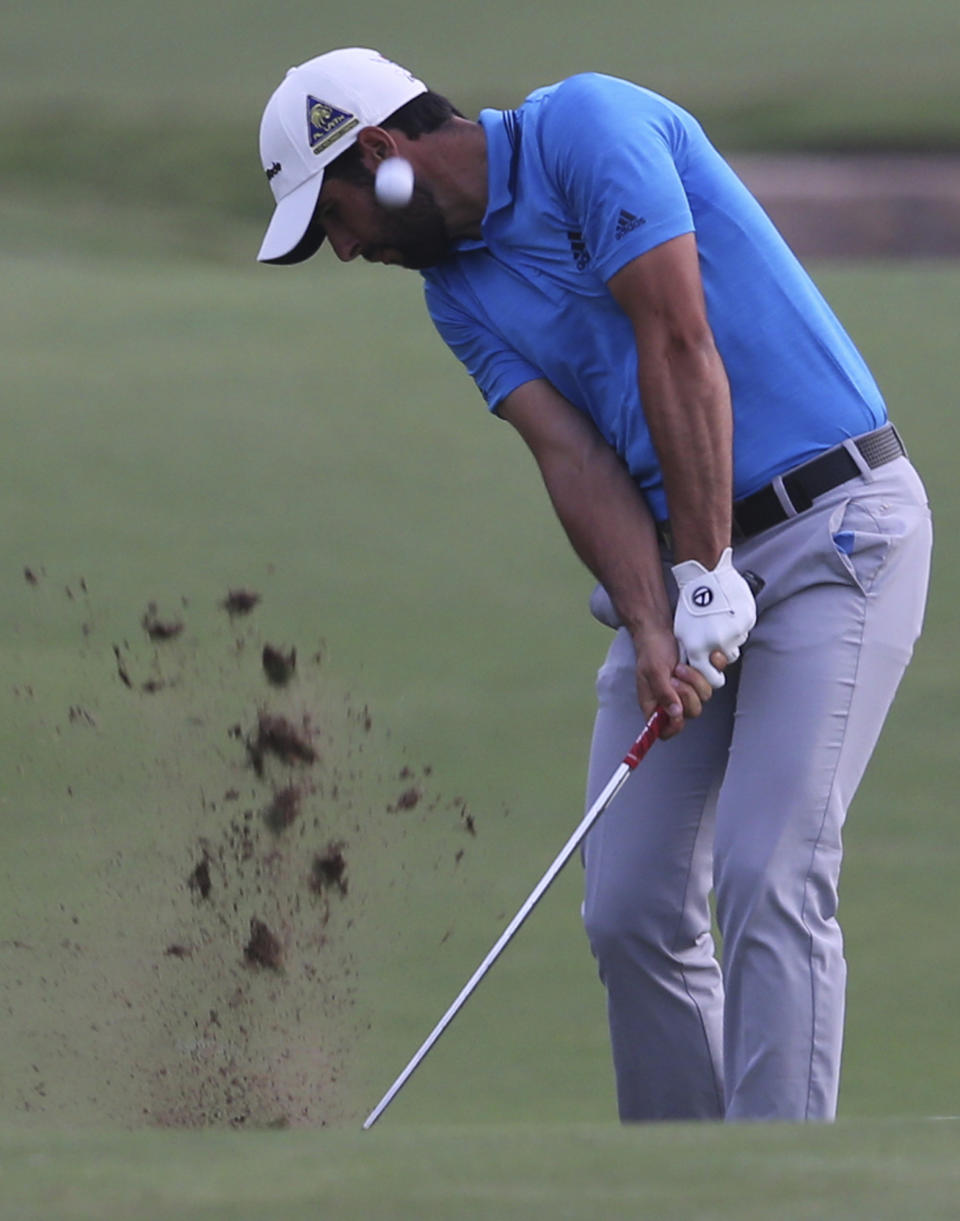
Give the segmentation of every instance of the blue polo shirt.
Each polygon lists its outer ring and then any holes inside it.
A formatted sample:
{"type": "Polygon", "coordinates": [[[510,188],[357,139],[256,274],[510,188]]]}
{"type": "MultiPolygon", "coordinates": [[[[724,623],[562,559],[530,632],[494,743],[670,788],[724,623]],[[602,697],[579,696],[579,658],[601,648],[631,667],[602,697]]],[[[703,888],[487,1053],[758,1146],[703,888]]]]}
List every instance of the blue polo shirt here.
{"type": "Polygon", "coordinates": [[[696,233],[708,316],[731,386],[734,426],[734,496],[740,498],[825,448],[884,423],[885,405],[870,372],[831,310],[756,201],[712,146],[697,121],[678,106],[641,87],[607,76],[586,73],[534,92],[513,112],[483,111],[479,117],[487,139],[489,194],[481,241],[461,241],[453,257],[424,273],[426,305],[441,336],[471,374],[493,412],[518,385],[545,377],[575,406],[589,415],[609,444],[622,456],[659,520],[668,515],[657,457],[647,428],[637,378],[637,353],[631,325],[605,285],[629,261],[681,234],[696,233]]]}

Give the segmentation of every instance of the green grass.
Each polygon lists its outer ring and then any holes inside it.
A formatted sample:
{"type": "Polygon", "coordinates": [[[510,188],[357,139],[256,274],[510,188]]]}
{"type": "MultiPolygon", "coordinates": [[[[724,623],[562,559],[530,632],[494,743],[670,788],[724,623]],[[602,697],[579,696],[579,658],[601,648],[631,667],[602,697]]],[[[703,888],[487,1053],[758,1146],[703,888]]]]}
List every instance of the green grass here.
{"type": "Polygon", "coordinates": [[[118,1221],[133,1216],[159,1221],[188,1217],[197,1221],[387,1216],[402,1221],[497,1219],[501,1221],[576,1221],[588,1215],[615,1218],[655,1217],[675,1221],[891,1221],[915,1214],[931,1221],[955,1219],[960,1176],[958,1121],[877,1123],[802,1130],[793,1126],[735,1129],[691,1127],[619,1129],[609,1125],[446,1125],[380,1128],[364,1135],[343,1131],[257,1135],[209,1134],[201,1142],[186,1134],[34,1138],[15,1135],[0,1143],[3,1154],[1,1216],[7,1221],[41,1217],[54,1221],[118,1221]]]}

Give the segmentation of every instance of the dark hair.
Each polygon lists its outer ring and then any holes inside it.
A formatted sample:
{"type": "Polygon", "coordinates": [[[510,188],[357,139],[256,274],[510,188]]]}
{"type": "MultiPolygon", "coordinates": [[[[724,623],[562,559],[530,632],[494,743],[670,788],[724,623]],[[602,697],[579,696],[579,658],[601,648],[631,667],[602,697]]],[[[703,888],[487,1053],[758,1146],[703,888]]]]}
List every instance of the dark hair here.
{"type": "Polygon", "coordinates": [[[400,130],[408,138],[414,140],[437,129],[455,117],[464,117],[447,98],[429,90],[412,99],[382,122],[381,126],[400,130]]]}
{"type": "MultiPolygon", "coordinates": [[[[378,125],[386,129],[398,130],[408,138],[414,140],[437,129],[455,117],[463,117],[448,99],[430,90],[410,100],[378,125]]],[[[326,166],[324,173],[325,177],[349,181],[358,184],[371,184],[374,175],[362,164],[362,151],[356,143],[326,166]]]]}
{"type": "MultiPolygon", "coordinates": [[[[428,90],[414,98],[382,121],[381,126],[387,129],[396,129],[412,140],[436,130],[455,117],[463,117],[450,101],[441,95],[428,90]]],[[[375,176],[363,163],[362,152],[359,145],[355,143],[324,168],[324,179],[339,179],[359,185],[372,185],[375,176]]],[[[318,218],[319,201],[306,230],[297,245],[285,255],[270,261],[279,264],[292,264],[306,260],[316,253],[325,238],[325,232],[318,218]]]]}

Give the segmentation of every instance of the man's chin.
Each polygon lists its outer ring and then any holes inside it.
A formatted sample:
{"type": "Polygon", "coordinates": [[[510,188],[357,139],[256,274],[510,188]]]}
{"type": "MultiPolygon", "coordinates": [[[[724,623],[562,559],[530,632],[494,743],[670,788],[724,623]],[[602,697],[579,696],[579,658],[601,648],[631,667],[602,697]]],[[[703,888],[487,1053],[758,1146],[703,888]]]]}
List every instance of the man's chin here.
{"type": "Polygon", "coordinates": [[[450,256],[452,247],[449,243],[444,245],[426,248],[409,249],[401,252],[401,264],[405,269],[422,271],[438,265],[450,256]]]}
{"type": "Polygon", "coordinates": [[[445,259],[450,254],[450,247],[420,247],[411,248],[391,247],[380,247],[364,251],[362,257],[369,263],[378,263],[385,266],[397,266],[410,270],[423,270],[436,265],[445,259]]]}

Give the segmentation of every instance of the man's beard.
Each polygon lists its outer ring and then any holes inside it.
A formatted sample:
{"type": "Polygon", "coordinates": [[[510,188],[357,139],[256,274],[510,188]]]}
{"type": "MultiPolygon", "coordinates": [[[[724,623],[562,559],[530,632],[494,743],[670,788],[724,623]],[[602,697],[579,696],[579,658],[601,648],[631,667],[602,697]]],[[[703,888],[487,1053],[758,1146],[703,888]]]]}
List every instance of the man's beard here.
{"type": "Polygon", "coordinates": [[[368,244],[363,251],[363,257],[377,261],[383,249],[399,252],[401,265],[408,269],[419,270],[434,266],[448,257],[451,251],[452,240],[442,213],[429,187],[416,183],[410,203],[398,210],[389,210],[378,205],[380,229],[376,242],[368,244]]]}

